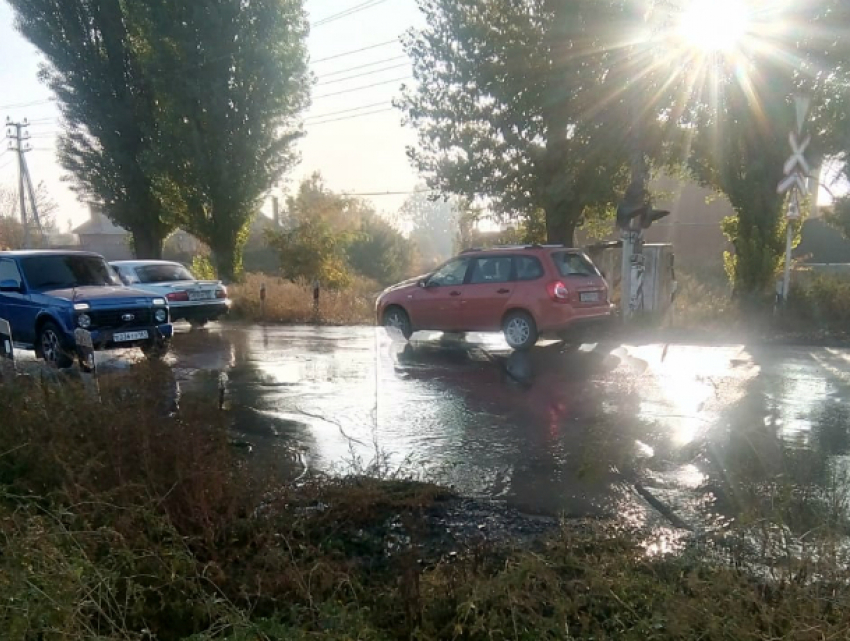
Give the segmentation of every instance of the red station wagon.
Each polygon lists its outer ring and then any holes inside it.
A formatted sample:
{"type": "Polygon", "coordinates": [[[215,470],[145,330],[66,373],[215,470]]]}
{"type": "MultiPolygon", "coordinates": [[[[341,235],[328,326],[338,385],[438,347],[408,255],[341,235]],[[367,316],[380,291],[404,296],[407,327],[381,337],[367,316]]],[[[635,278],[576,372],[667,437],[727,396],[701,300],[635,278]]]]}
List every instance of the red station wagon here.
{"type": "Polygon", "coordinates": [[[583,251],[562,246],[536,246],[502,247],[486,250],[470,250],[449,261],[428,276],[404,282],[385,290],[377,300],[377,316],[379,324],[397,329],[407,339],[417,330],[435,330],[452,333],[475,331],[503,331],[509,346],[518,350],[531,348],[541,336],[552,335],[568,341],[582,338],[608,324],[614,313],[606,280],[583,251]]]}

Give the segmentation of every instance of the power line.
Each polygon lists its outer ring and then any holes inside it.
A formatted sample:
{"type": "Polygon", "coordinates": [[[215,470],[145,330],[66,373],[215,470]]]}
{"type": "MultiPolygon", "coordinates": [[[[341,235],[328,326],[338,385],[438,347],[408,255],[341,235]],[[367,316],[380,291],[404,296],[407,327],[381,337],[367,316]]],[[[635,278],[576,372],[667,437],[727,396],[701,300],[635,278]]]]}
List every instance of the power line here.
{"type": "Polygon", "coordinates": [[[408,67],[410,63],[403,63],[380,69],[361,73],[343,78],[318,83],[317,86],[321,86],[349,81],[360,77],[369,76],[404,67],[408,67]]]}
{"type": "Polygon", "coordinates": [[[437,190],[427,189],[419,189],[421,190],[401,191],[371,192],[359,193],[342,192],[345,196],[362,197],[396,196],[401,195],[410,195],[422,193],[432,193],[437,190]]]}
{"type": "Polygon", "coordinates": [[[26,107],[37,106],[47,104],[52,102],[51,98],[46,100],[34,101],[28,102],[0,105],[0,109],[13,109],[26,107]]]}
{"type": "Polygon", "coordinates": [[[407,55],[401,55],[380,60],[366,64],[360,65],[337,71],[322,74],[318,77],[321,79],[346,73],[386,63],[393,62],[403,59],[407,59],[407,55]]]}
{"type": "Polygon", "coordinates": [[[360,91],[379,86],[386,85],[411,79],[411,76],[406,76],[398,78],[358,87],[321,95],[314,97],[314,100],[360,91]]]}
{"type": "Polygon", "coordinates": [[[393,44],[399,44],[400,40],[396,38],[388,41],[379,43],[361,48],[344,52],[323,58],[312,61],[312,64],[316,64],[345,57],[359,53],[387,46],[393,44]]]}
{"type": "Polygon", "coordinates": [[[381,101],[375,103],[338,111],[318,115],[307,118],[307,120],[318,120],[343,114],[359,111],[363,109],[371,109],[380,106],[386,106],[386,101],[381,101]]]}
{"type": "Polygon", "coordinates": [[[337,21],[387,2],[387,0],[367,0],[367,1],[326,17],[317,21],[311,25],[314,28],[322,26],[337,21]]]}
{"type": "Polygon", "coordinates": [[[376,110],[354,115],[326,120],[323,120],[318,122],[306,123],[306,127],[313,127],[331,123],[365,117],[396,110],[392,107],[376,110]]]}

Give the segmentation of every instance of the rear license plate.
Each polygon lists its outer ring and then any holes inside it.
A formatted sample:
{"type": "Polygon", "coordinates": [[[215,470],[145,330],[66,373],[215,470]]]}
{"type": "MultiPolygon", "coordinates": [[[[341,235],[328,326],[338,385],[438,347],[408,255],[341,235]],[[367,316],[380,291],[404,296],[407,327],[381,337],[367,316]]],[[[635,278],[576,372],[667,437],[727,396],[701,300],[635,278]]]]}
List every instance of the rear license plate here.
{"type": "Polygon", "coordinates": [[[210,300],[214,298],[214,292],[210,291],[194,291],[196,292],[189,291],[189,300],[192,301],[206,300],[210,300]]]}
{"type": "Polygon", "coordinates": [[[580,302],[586,303],[599,302],[600,298],[599,292],[585,292],[580,294],[580,302]]]}
{"type": "Polygon", "coordinates": [[[149,339],[149,334],[147,330],[141,331],[117,333],[113,334],[113,341],[117,343],[145,340],[149,339]]]}

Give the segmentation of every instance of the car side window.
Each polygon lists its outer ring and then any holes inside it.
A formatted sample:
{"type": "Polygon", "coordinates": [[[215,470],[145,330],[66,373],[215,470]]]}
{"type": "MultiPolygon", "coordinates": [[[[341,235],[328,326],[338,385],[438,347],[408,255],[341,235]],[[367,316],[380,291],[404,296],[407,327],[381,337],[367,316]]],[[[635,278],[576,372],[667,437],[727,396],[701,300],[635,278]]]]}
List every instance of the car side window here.
{"type": "Polygon", "coordinates": [[[576,276],[587,277],[600,275],[596,268],[584,255],[574,252],[558,252],[552,256],[561,276],[566,277],[576,276]]]}
{"type": "Polygon", "coordinates": [[[463,285],[470,261],[468,258],[460,258],[449,262],[439,269],[429,278],[427,283],[428,287],[437,287],[463,285]]]}
{"type": "Polygon", "coordinates": [[[519,256],[515,258],[516,270],[516,281],[532,281],[541,278],[544,274],[543,267],[539,259],[533,256],[519,256]]]}
{"type": "Polygon", "coordinates": [[[510,256],[491,256],[478,258],[474,260],[470,284],[478,284],[505,283],[510,281],[513,264],[513,258],[510,256]]]}
{"type": "Polygon", "coordinates": [[[20,286],[22,282],[21,276],[15,261],[8,259],[0,259],[0,281],[14,281],[20,286]]]}

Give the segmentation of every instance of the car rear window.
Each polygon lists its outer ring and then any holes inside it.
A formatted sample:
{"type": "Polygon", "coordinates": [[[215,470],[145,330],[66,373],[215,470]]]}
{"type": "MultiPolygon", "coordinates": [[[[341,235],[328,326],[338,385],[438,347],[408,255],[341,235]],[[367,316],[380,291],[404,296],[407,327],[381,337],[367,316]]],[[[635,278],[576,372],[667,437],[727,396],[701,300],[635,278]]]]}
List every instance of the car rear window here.
{"type": "Polygon", "coordinates": [[[192,274],[186,268],[178,264],[170,265],[153,265],[138,267],[135,269],[139,282],[147,284],[151,283],[174,282],[195,280],[192,274]]]}
{"type": "Polygon", "coordinates": [[[574,252],[564,252],[553,253],[552,258],[561,276],[566,277],[599,276],[600,274],[596,267],[582,254],[574,252]]]}

